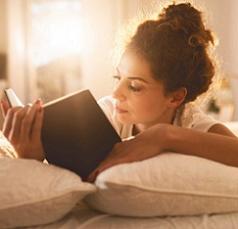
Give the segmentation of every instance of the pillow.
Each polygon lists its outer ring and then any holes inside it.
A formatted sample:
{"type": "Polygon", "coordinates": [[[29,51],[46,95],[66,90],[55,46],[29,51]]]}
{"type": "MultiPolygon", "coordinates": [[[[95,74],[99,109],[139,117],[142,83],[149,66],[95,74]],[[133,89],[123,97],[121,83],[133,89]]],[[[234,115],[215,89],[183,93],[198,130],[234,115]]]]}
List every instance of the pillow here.
{"type": "Polygon", "coordinates": [[[223,124],[229,128],[237,137],[238,135],[238,121],[231,121],[229,122],[224,122],[223,124]]]}
{"type": "Polygon", "coordinates": [[[48,165],[34,160],[26,159],[20,159],[0,158],[0,228],[8,228],[24,226],[30,226],[49,223],[58,220],[69,212],[77,203],[79,201],[88,194],[96,190],[93,184],[82,182],[80,177],[72,172],[52,165],[48,165]]]}
{"type": "Polygon", "coordinates": [[[164,216],[172,216],[193,215],[209,213],[222,213],[238,211],[238,168],[228,166],[202,158],[172,153],[166,153],[144,161],[127,164],[123,164],[112,167],[99,175],[96,180],[95,183],[99,190],[95,193],[89,194],[85,199],[87,204],[91,207],[97,210],[108,213],[123,216],[143,217],[164,216]]]}
{"type": "Polygon", "coordinates": [[[2,132],[1,130],[0,132],[0,158],[6,157],[13,158],[17,158],[17,154],[10,142],[5,137],[2,132]]]}

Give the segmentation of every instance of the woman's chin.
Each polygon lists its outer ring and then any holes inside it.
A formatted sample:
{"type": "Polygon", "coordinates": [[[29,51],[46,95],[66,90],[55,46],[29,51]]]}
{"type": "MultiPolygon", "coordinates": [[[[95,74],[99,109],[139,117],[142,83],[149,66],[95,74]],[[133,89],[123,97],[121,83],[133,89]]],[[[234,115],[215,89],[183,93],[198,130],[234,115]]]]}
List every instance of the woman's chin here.
{"type": "Polygon", "coordinates": [[[120,123],[125,124],[132,124],[133,122],[133,121],[129,115],[128,113],[119,113],[121,114],[117,113],[116,116],[116,118],[120,123]]]}

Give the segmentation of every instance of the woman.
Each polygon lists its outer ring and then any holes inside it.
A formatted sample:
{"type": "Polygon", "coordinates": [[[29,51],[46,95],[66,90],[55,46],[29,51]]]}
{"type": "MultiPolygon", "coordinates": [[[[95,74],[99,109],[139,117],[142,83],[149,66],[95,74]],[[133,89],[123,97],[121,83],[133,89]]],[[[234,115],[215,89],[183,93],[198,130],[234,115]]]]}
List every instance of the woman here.
{"type": "MultiPolygon", "coordinates": [[[[206,115],[197,107],[190,103],[203,93],[207,91],[215,73],[215,68],[208,54],[208,47],[214,44],[214,40],[210,30],[205,29],[202,19],[201,13],[189,4],[173,4],[164,9],[157,20],[148,20],[139,25],[136,32],[127,45],[117,68],[117,74],[115,78],[119,81],[111,96],[103,98],[98,102],[121,137],[125,139],[133,136],[135,137],[116,144],[109,155],[90,176],[88,180],[93,181],[100,172],[116,164],[140,161],[160,154],[167,151],[202,157],[233,166],[238,166],[238,140],[230,130],[206,115]]],[[[4,123],[3,132],[13,145],[20,157],[44,160],[44,154],[40,138],[43,115],[42,103],[38,100],[32,107],[16,108],[8,109],[8,105],[2,102],[2,110],[6,116],[4,123]]]]}

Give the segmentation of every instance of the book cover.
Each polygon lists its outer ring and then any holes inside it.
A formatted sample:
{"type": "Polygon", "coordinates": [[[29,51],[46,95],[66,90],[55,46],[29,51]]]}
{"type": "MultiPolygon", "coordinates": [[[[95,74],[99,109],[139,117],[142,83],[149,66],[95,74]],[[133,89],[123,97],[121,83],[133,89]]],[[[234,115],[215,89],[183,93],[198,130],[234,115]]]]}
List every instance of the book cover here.
{"type": "Polygon", "coordinates": [[[112,149],[115,143],[120,142],[121,139],[89,90],[83,90],[65,96],[48,103],[44,105],[44,115],[41,136],[46,158],[49,163],[68,169],[76,173],[84,180],[105,158],[112,149]]]}

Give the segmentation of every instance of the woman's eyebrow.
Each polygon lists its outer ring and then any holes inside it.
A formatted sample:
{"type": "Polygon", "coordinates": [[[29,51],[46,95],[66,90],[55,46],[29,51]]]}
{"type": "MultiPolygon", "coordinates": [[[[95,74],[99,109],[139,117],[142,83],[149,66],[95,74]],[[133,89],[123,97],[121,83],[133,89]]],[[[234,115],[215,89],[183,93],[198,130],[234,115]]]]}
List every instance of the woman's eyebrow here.
{"type": "Polygon", "coordinates": [[[148,82],[142,78],[138,77],[127,77],[128,79],[133,80],[138,80],[148,84],[150,82],[148,82]]]}
{"type": "MultiPolygon", "coordinates": [[[[132,77],[126,77],[127,79],[132,80],[138,80],[148,84],[150,82],[148,82],[143,78],[139,77],[135,77],[131,76],[132,77]]],[[[116,68],[118,74],[121,75],[121,74],[118,68],[116,68]]]]}

